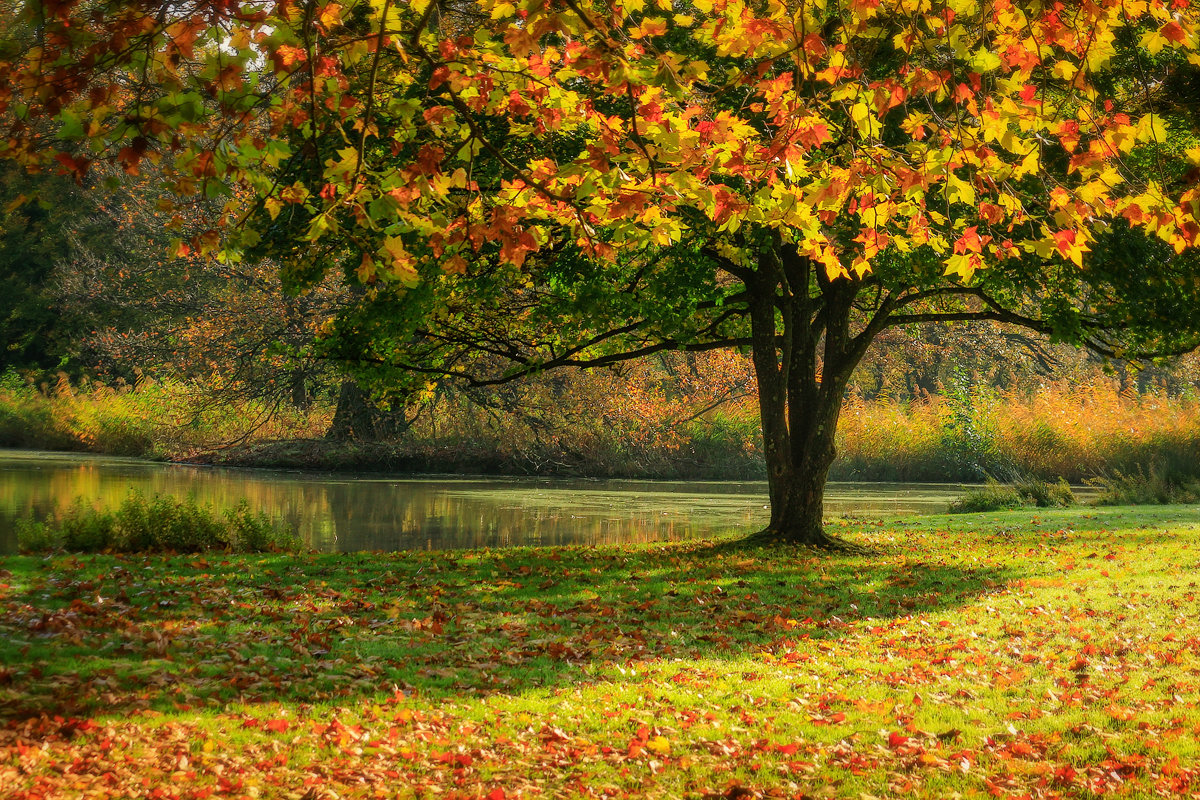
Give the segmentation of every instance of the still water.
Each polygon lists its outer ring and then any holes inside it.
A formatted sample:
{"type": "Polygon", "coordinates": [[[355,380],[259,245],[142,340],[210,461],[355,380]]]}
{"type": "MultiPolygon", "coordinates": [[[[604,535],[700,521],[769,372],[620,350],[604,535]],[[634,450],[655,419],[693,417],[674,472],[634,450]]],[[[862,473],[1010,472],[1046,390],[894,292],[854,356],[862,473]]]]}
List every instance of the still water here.
{"type": "MultiPolygon", "coordinates": [[[[332,475],[270,470],[224,469],[147,462],[133,459],[31,451],[0,450],[0,553],[16,552],[14,521],[23,517],[46,518],[79,499],[98,507],[118,506],[132,488],[149,495],[194,496],[198,502],[222,509],[235,507],[242,499],[296,531],[309,546],[326,552],[617,543],[684,539],[737,529],[750,532],[764,525],[768,517],[765,482],[680,482],[431,476],[332,475]]],[[[961,485],[832,483],[826,494],[826,514],[939,513],[963,491],[961,485]]]]}

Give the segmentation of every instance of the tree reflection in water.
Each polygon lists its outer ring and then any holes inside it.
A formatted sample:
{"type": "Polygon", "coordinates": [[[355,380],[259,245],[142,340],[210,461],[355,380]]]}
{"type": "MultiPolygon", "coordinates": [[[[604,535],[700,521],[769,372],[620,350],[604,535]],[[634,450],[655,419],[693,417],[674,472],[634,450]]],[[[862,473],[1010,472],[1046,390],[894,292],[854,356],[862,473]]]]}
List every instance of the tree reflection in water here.
{"type": "MultiPolygon", "coordinates": [[[[116,507],[132,488],[145,493],[195,497],[198,502],[226,510],[243,501],[294,528],[308,545],[320,551],[345,551],[610,544],[684,539],[733,530],[753,531],[767,520],[765,483],[665,482],[439,477],[406,478],[369,475],[326,475],[279,471],[221,469],[160,464],[127,459],[25,451],[0,451],[0,552],[15,551],[14,520],[23,517],[45,518],[71,505],[77,498],[100,507],[116,507]]],[[[890,484],[832,484],[826,500],[829,513],[905,513],[942,511],[962,487],[890,484]]]]}

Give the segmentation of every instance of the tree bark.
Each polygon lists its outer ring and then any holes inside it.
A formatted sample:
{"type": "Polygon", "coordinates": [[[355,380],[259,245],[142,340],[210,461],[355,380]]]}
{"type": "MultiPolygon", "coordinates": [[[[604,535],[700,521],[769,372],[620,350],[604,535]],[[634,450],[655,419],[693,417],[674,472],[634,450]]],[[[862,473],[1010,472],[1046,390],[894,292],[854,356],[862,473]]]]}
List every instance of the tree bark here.
{"type": "Polygon", "coordinates": [[[808,260],[781,246],[765,250],[753,275],[747,280],[751,321],[752,355],[757,379],[771,506],[771,521],[758,537],[772,541],[821,547],[840,547],[846,544],[826,534],[823,522],[823,496],[830,468],[837,454],[834,439],[848,377],[862,355],[849,333],[851,307],[857,288],[848,278],[832,283],[808,260]]]}
{"type": "MultiPolygon", "coordinates": [[[[836,457],[834,438],[837,417],[842,406],[842,396],[838,394],[815,398],[814,405],[801,408],[799,416],[806,417],[803,429],[788,430],[790,442],[787,448],[774,448],[766,453],[771,511],[770,521],[762,536],[788,543],[825,547],[838,546],[839,542],[825,533],[823,521],[823,499],[829,471],[836,457]]],[[[787,402],[794,402],[794,398],[788,397],[787,402]]]]}
{"type": "Polygon", "coordinates": [[[376,441],[378,437],[373,413],[366,396],[355,381],[347,379],[342,383],[333,421],[326,437],[336,441],[376,441]]]}
{"type": "Polygon", "coordinates": [[[308,390],[306,370],[300,368],[296,368],[291,371],[290,378],[290,401],[293,408],[303,411],[308,411],[312,406],[311,396],[308,390]]]}

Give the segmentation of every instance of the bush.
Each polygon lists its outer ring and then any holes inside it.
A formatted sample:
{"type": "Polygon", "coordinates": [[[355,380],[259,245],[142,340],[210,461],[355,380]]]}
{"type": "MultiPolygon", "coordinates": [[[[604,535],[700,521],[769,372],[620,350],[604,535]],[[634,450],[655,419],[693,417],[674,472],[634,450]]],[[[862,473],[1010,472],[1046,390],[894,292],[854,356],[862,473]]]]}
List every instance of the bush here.
{"type": "Polygon", "coordinates": [[[1014,487],[1000,483],[990,478],[984,487],[968,491],[964,496],[953,501],[948,508],[950,513],[971,513],[1011,509],[1018,508],[1024,505],[1021,496],[1014,487]]]}
{"type": "Polygon", "coordinates": [[[1053,483],[1040,480],[1031,476],[1023,476],[1013,481],[1013,486],[1026,505],[1033,505],[1037,507],[1068,507],[1075,504],[1076,498],[1068,482],[1063,477],[1053,483]]]}
{"type": "Polygon", "coordinates": [[[990,478],[984,487],[969,491],[962,497],[952,502],[949,508],[950,513],[971,513],[1014,509],[1031,506],[1042,507],[1069,507],[1077,501],[1066,479],[1061,478],[1054,483],[1039,480],[1030,476],[1016,476],[1012,482],[1006,484],[990,478]]]}
{"type": "Polygon", "coordinates": [[[116,510],[97,510],[79,500],[58,519],[45,522],[22,520],[17,523],[18,545],[23,552],[62,550],[73,552],[168,552],[191,553],[215,549],[239,552],[267,552],[299,549],[299,541],[264,515],[253,513],[245,500],[236,509],[220,514],[208,506],[199,506],[192,497],[182,500],[166,496],[156,496],[148,500],[139,492],[133,490],[116,510]]]}
{"type": "Polygon", "coordinates": [[[1095,505],[1130,505],[1187,504],[1200,502],[1200,479],[1188,474],[1181,474],[1168,468],[1162,461],[1152,462],[1148,470],[1139,465],[1131,472],[1114,471],[1112,475],[1094,479],[1088,483],[1101,487],[1102,491],[1095,501],[1095,505]]]}

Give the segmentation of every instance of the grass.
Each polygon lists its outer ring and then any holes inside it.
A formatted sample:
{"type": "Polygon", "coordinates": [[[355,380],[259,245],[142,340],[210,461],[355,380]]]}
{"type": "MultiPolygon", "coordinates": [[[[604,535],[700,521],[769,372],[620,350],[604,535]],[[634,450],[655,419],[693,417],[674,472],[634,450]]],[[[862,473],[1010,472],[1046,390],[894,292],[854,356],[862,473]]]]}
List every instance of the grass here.
{"type": "Polygon", "coordinates": [[[98,509],[88,505],[80,498],[59,517],[43,521],[23,519],[17,521],[17,541],[21,552],[168,552],[193,553],[216,549],[237,552],[269,552],[301,549],[298,537],[261,513],[253,513],[247,501],[221,514],[210,505],[200,505],[193,496],[185,499],[157,495],[147,499],[140,491],[130,490],[116,509],[98,509]]]}
{"type": "Polygon", "coordinates": [[[0,780],[6,798],[99,796],[256,797],[794,797],[1179,796],[1200,792],[1200,610],[1194,572],[1200,561],[1200,507],[1032,510],[840,524],[836,532],[875,547],[875,555],[826,555],[798,549],[759,549],[731,540],[636,547],[336,555],[11,557],[0,562],[0,780]]]}
{"type": "Polygon", "coordinates": [[[108,386],[97,382],[73,385],[62,376],[53,386],[29,387],[13,372],[0,375],[0,447],[79,451],[160,459],[182,459],[238,441],[321,435],[332,416],[326,408],[309,414],[248,399],[214,401],[214,394],[205,387],[174,380],[140,380],[136,386],[108,386]]]}

